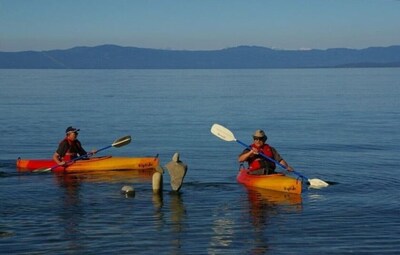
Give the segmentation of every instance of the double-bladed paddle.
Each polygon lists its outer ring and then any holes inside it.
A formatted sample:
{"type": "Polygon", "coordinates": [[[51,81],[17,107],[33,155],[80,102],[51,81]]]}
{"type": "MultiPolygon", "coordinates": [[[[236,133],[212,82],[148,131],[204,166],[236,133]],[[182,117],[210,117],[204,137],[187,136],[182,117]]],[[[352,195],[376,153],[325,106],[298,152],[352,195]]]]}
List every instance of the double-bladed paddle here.
{"type": "MultiPolygon", "coordinates": [[[[251,147],[248,145],[235,138],[234,134],[228,129],[225,127],[221,125],[217,124],[213,124],[211,128],[211,133],[213,134],[222,140],[230,142],[231,141],[235,141],[245,147],[251,150],[251,147]]],[[[307,180],[310,185],[310,187],[315,188],[321,188],[326,187],[330,184],[322,180],[314,178],[315,179],[310,179],[303,175],[293,170],[288,170],[287,167],[281,164],[277,161],[269,157],[262,153],[259,153],[259,155],[272,162],[273,162],[278,165],[284,169],[293,173],[298,176],[304,180],[307,180]]]]}
{"type": "MultiPolygon", "coordinates": [[[[97,150],[93,153],[88,153],[84,155],[78,157],[72,160],[66,162],[65,165],[69,165],[80,159],[87,157],[91,155],[107,149],[113,147],[119,148],[128,144],[131,142],[131,136],[124,136],[114,141],[112,144],[98,150],[97,150]]],[[[31,172],[46,172],[51,171],[60,166],[60,165],[57,164],[49,168],[44,168],[34,170],[31,172]]]]}

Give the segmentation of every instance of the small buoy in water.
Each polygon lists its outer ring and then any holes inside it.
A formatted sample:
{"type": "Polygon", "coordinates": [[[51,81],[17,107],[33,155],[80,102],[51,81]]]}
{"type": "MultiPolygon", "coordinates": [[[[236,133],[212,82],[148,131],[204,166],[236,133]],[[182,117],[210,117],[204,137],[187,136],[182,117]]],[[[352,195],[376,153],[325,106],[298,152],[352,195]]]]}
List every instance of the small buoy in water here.
{"type": "Polygon", "coordinates": [[[127,197],[134,197],[135,195],[135,191],[133,187],[131,186],[126,185],[124,186],[123,186],[121,190],[121,194],[123,194],[127,197]]]}
{"type": "Polygon", "coordinates": [[[152,185],[153,193],[159,193],[161,192],[163,187],[162,186],[162,174],[159,172],[157,171],[153,173],[152,180],[152,185]]]}

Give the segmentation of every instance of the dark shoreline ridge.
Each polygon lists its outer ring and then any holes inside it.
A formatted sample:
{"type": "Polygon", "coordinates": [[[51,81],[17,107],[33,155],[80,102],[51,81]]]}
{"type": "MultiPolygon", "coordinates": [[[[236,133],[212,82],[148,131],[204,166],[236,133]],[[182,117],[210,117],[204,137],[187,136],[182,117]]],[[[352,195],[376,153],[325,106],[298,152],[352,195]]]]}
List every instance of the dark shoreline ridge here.
{"type": "Polygon", "coordinates": [[[0,69],[7,69],[243,69],[286,68],[343,68],[366,67],[400,67],[400,46],[378,47],[373,47],[362,49],[356,49],[336,48],[324,50],[277,50],[265,47],[251,46],[242,46],[217,50],[205,50],[201,51],[187,50],[168,50],[131,47],[124,47],[113,45],[103,45],[91,47],[79,47],[63,50],[35,51],[7,52],[0,52],[0,69]]]}

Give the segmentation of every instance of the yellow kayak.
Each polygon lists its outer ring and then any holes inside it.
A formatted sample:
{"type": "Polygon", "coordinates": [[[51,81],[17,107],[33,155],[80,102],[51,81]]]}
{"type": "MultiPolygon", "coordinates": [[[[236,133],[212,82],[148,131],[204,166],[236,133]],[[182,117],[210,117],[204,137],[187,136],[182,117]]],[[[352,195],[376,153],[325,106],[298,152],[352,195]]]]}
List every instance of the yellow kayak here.
{"type": "Polygon", "coordinates": [[[94,171],[117,170],[126,170],[135,169],[139,170],[144,169],[153,169],[159,165],[159,161],[158,157],[122,157],[105,156],[101,157],[94,157],[87,159],[81,159],[71,163],[66,166],[60,166],[53,168],[53,167],[57,165],[52,159],[24,159],[18,158],[16,163],[18,171],[34,171],[40,169],[52,168],[52,171],[58,172],[67,171],[65,172],[84,171],[94,171]]]}
{"type": "Polygon", "coordinates": [[[278,191],[297,194],[301,194],[302,190],[302,184],[301,180],[290,177],[280,173],[268,175],[253,175],[249,174],[247,169],[240,169],[237,178],[238,182],[250,187],[254,187],[258,188],[278,191]]]}

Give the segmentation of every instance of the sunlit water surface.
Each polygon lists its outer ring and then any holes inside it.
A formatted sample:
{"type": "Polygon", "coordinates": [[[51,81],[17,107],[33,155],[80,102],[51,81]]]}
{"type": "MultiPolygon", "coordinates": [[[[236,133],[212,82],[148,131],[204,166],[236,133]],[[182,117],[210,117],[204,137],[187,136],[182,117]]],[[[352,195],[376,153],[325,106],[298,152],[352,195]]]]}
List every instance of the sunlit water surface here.
{"type": "Polygon", "coordinates": [[[400,74],[399,69],[307,69],[303,70],[0,70],[0,254],[396,254],[400,251],[399,155],[400,133],[400,74]],[[50,158],[69,125],[80,128],[80,139],[86,149],[100,148],[125,135],[131,135],[133,139],[130,145],[105,151],[101,155],[130,156],[159,155],[162,164],[166,164],[177,151],[189,168],[180,194],[171,192],[168,172],[164,174],[163,195],[153,195],[150,172],[119,172],[70,175],[17,173],[15,163],[16,158],[50,158]],[[222,141],[210,133],[212,123],[219,123],[229,128],[239,140],[250,143],[252,131],[261,128],[267,132],[268,140],[296,170],[310,178],[319,178],[335,184],[323,189],[305,189],[301,196],[245,188],[236,182],[237,156],[243,148],[238,143],[222,141]],[[133,198],[119,193],[124,185],[132,185],[137,192],[133,198]]]}

